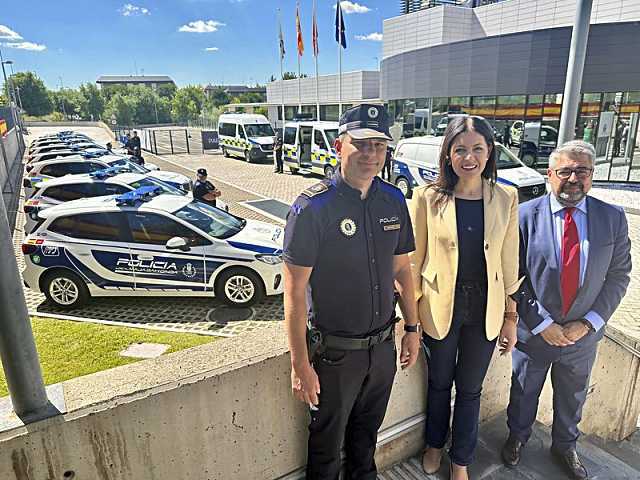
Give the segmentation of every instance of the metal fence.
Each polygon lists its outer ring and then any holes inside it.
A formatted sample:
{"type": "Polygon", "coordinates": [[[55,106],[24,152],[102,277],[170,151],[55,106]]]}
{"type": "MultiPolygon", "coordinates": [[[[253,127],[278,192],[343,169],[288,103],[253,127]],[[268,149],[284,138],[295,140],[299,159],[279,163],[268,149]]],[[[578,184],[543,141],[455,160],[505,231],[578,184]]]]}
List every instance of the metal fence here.
{"type": "Polygon", "coordinates": [[[20,190],[20,183],[22,172],[22,159],[24,151],[24,140],[21,131],[16,128],[12,128],[3,135],[0,135],[0,184],[10,226],[13,231],[15,225],[15,221],[18,205],[20,190]]]}
{"type": "Polygon", "coordinates": [[[140,138],[142,149],[158,155],[204,153],[200,128],[180,127],[149,128],[145,127],[113,127],[117,140],[121,140],[127,133],[131,134],[135,130],[140,138]]]}

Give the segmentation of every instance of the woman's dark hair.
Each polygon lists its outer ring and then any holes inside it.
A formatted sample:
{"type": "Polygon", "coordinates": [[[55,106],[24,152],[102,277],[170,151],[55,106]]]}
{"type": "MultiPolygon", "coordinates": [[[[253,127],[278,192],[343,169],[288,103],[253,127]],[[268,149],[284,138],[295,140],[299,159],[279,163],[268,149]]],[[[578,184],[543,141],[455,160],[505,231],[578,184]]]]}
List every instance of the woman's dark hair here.
{"type": "Polygon", "coordinates": [[[496,163],[496,150],[493,130],[489,123],[482,117],[465,115],[453,117],[449,122],[445,131],[439,159],[439,175],[437,180],[431,184],[431,188],[434,188],[439,195],[436,203],[441,204],[450,198],[453,194],[454,190],[459,178],[453,169],[450,158],[450,154],[451,148],[457,137],[464,132],[474,131],[483,136],[490,151],[486,165],[481,175],[484,178],[489,180],[492,188],[495,183],[497,178],[496,163]]]}

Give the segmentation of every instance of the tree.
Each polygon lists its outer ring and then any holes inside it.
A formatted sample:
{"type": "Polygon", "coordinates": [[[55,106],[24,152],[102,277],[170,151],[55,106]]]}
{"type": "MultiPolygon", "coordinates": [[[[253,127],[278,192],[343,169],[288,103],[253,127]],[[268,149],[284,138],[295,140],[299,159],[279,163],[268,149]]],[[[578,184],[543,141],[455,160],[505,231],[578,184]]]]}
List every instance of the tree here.
{"type": "Polygon", "coordinates": [[[226,104],[230,103],[231,99],[227,92],[225,91],[224,87],[218,86],[209,90],[207,95],[209,100],[213,106],[219,107],[226,104]]]}
{"type": "Polygon", "coordinates": [[[204,93],[201,87],[197,86],[189,86],[178,89],[172,101],[172,115],[174,119],[180,122],[187,122],[197,118],[201,111],[205,100],[204,93]]]}
{"type": "MultiPolygon", "coordinates": [[[[283,77],[284,80],[298,79],[298,75],[294,72],[284,72],[283,77]]],[[[306,74],[302,74],[301,73],[300,78],[306,78],[307,76],[306,74]]]]}
{"type": "Polygon", "coordinates": [[[91,83],[87,83],[80,86],[79,89],[81,104],[80,113],[83,119],[99,119],[104,111],[105,107],[105,101],[100,91],[97,86],[91,83]]]}
{"type": "Polygon", "coordinates": [[[132,125],[135,109],[134,102],[132,98],[120,92],[113,94],[107,105],[103,114],[103,118],[108,119],[115,118],[119,125],[132,125]]]}
{"type": "Polygon", "coordinates": [[[277,81],[277,78],[272,74],[269,79],[268,82],[273,82],[277,81]]]}
{"type": "Polygon", "coordinates": [[[176,93],[177,89],[176,85],[172,83],[167,83],[165,84],[161,84],[157,86],[155,90],[157,94],[161,97],[172,99],[176,93]]]}
{"type": "Polygon", "coordinates": [[[79,91],[72,89],[61,89],[63,90],[49,92],[50,100],[55,110],[65,114],[68,117],[76,117],[80,118],[82,109],[83,99],[79,91]]]}
{"type": "Polygon", "coordinates": [[[18,72],[10,77],[14,87],[19,88],[23,108],[28,115],[37,116],[47,115],[52,112],[53,107],[46,88],[43,81],[33,72],[18,72]]]}
{"type": "Polygon", "coordinates": [[[253,92],[247,92],[249,93],[245,93],[241,94],[237,97],[239,101],[238,103],[260,103],[264,101],[265,101],[264,97],[262,94],[253,92]]]}

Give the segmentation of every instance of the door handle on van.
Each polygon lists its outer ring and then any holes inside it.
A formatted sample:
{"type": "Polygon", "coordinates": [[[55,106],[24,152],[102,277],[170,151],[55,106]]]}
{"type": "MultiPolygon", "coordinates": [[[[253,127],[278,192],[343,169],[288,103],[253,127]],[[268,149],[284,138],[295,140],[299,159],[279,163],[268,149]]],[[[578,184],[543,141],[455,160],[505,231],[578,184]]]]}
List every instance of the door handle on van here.
{"type": "Polygon", "coordinates": [[[145,261],[151,261],[155,258],[154,257],[153,255],[143,254],[138,254],[137,257],[137,259],[145,261]]]}

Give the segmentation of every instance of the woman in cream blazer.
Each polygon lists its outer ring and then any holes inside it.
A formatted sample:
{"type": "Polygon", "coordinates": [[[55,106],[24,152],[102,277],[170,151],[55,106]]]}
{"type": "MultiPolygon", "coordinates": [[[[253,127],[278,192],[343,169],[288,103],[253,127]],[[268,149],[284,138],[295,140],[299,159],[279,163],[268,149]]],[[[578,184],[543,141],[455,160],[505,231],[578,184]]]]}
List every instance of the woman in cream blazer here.
{"type": "Polygon", "coordinates": [[[472,463],[477,439],[481,389],[496,343],[502,354],[511,351],[516,341],[516,304],[508,296],[516,292],[519,285],[518,272],[519,229],[518,224],[518,199],[516,190],[496,183],[496,154],[492,129],[481,117],[457,117],[448,124],[440,155],[440,176],[434,184],[416,189],[409,207],[414,227],[416,249],[410,256],[416,296],[429,366],[426,431],[426,446],[423,458],[423,467],[426,473],[434,473],[439,469],[442,452],[450,427],[451,386],[456,382],[456,399],[452,426],[451,462],[451,479],[468,480],[467,466],[472,463]]]}

